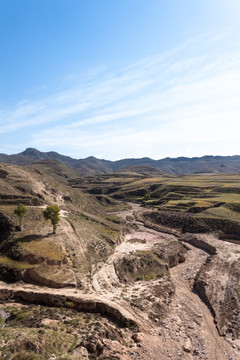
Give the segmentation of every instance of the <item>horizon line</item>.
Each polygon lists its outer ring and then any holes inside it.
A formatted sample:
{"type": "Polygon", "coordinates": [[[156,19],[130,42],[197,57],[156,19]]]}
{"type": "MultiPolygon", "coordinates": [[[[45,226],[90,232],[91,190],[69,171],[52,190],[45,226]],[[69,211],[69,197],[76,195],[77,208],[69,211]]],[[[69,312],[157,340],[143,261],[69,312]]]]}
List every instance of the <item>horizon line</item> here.
{"type": "Polygon", "coordinates": [[[240,156],[240,154],[226,155],[217,155],[207,154],[200,156],[194,156],[190,157],[184,156],[171,157],[169,156],[162,158],[156,159],[146,156],[138,158],[134,157],[121,158],[117,160],[110,160],[102,158],[99,158],[93,155],[90,155],[84,158],[75,158],[69,155],[62,154],[54,150],[46,151],[42,151],[32,147],[27,147],[26,149],[18,153],[14,153],[10,154],[0,153],[0,155],[12,156],[21,154],[27,151],[28,150],[33,150],[38,151],[38,152],[47,154],[50,153],[55,153],[61,156],[69,157],[70,158],[77,161],[81,160],[85,160],[89,158],[94,158],[98,160],[100,160],[112,162],[117,162],[117,161],[134,159],[138,160],[143,159],[149,159],[155,161],[159,161],[167,159],[181,159],[179,158],[188,159],[199,159],[205,157],[233,157],[240,156]]]}

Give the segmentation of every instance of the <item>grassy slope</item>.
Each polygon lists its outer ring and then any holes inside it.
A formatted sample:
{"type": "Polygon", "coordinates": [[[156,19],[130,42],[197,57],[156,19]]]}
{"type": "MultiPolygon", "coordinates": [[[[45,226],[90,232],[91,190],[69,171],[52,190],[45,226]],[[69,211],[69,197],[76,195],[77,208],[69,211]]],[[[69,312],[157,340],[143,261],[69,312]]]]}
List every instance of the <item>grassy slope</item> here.
{"type": "Polygon", "coordinates": [[[82,358],[80,355],[73,355],[74,350],[80,343],[90,348],[91,343],[99,343],[99,333],[103,338],[117,340],[124,344],[126,340],[124,338],[124,330],[120,329],[115,329],[109,321],[98,314],[82,313],[77,312],[71,309],[72,303],[66,303],[66,308],[53,308],[36,305],[24,306],[2,306],[0,310],[5,312],[8,316],[7,321],[0,317],[0,324],[4,324],[4,327],[0,327],[1,345],[1,352],[2,356],[7,355],[7,359],[24,360],[42,360],[49,359],[53,353],[58,357],[64,360],[76,360],[82,358]]]}
{"type": "Polygon", "coordinates": [[[8,172],[8,177],[0,179],[0,211],[7,215],[16,226],[20,220],[14,214],[14,210],[19,203],[24,203],[28,210],[23,219],[23,231],[14,233],[13,238],[5,247],[4,243],[0,250],[0,266],[13,268],[17,271],[33,266],[41,271],[45,263],[54,264],[66,263],[65,259],[69,258],[68,262],[78,274],[90,271],[89,264],[92,256],[94,264],[106,258],[112,251],[120,236],[121,222],[117,223],[114,219],[108,218],[103,207],[94,197],[68,185],[68,180],[74,176],[72,170],[53,162],[49,165],[45,163],[32,166],[29,169],[12,165],[0,164],[1,168],[8,172]],[[57,204],[65,213],[59,224],[56,235],[51,235],[52,228],[50,222],[46,222],[42,215],[42,205],[57,204]],[[1,200],[1,195],[6,197],[1,200]]]}

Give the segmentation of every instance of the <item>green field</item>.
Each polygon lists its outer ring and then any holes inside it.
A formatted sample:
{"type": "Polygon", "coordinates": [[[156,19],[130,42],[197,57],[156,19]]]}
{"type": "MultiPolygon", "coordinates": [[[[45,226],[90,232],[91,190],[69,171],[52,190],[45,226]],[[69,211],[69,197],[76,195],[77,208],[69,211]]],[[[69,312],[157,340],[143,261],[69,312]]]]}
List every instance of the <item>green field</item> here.
{"type": "MultiPolygon", "coordinates": [[[[218,229],[224,233],[235,234],[239,233],[238,226],[235,228],[235,224],[240,224],[240,175],[218,174],[204,175],[168,176],[152,174],[133,173],[127,173],[115,173],[89,178],[87,182],[78,185],[85,192],[93,193],[97,196],[104,196],[122,201],[141,203],[146,209],[166,214],[162,218],[168,218],[167,225],[174,227],[175,220],[178,215],[181,216],[181,224],[180,228],[183,229],[184,223],[188,217],[196,228],[214,231],[218,229]]],[[[157,221],[160,221],[159,216],[157,221]]]]}

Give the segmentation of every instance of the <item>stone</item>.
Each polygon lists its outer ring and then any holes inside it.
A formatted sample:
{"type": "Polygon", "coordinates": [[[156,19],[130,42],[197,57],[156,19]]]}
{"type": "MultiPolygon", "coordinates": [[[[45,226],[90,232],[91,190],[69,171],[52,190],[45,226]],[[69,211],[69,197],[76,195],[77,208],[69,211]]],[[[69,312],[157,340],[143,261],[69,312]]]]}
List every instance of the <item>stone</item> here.
{"type": "Polygon", "coordinates": [[[185,343],[183,347],[183,350],[187,353],[191,353],[192,351],[192,347],[190,339],[188,338],[185,343]]]}
{"type": "Polygon", "coordinates": [[[194,355],[198,355],[199,353],[199,349],[197,348],[195,348],[193,352],[194,355]]]}
{"type": "Polygon", "coordinates": [[[82,346],[78,346],[77,349],[76,347],[72,353],[72,355],[77,355],[78,357],[78,355],[83,357],[84,355],[84,359],[88,360],[86,359],[88,359],[88,352],[86,348],[82,346]]]}
{"type": "Polygon", "coordinates": [[[143,333],[142,333],[138,332],[140,333],[135,333],[132,335],[132,339],[136,342],[138,343],[142,341],[144,337],[143,333]]]}
{"type": "Polygon", "coordinates": [[[52,354],[48,360],[57,360],[57,358],[55,354],[52,354]]]}

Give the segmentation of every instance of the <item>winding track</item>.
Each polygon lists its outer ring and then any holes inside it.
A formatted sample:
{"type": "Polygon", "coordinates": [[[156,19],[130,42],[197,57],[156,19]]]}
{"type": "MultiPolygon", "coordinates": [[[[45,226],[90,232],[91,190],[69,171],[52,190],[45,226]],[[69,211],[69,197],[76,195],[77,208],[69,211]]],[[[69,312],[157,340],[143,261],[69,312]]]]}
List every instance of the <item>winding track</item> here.
{"type": "MultiPolygon", "coordinates": [[[[168,360],[192,359],[201,360],[238,360],[240,352],[230,346],[219,334],[215,325],[211,312],[198,296],[191,290],[194,278],[201,265],[205,261],[209,254],[202,250],[188,244],[189,249],[186,261],[171,269],[171,278],[175,286],[175,293],[169,315],[160,327],[149,323],[146,319],[139,319],[135,312],[134,316],[147,332],[143,341],[143,347],[130,357],[133,359],[138,359],[140,355],[142,360],[168,360]]],[[[153,243],[165,242],[172,238],[172,235],[167,235],[145,227],[143,223],[132,221],[127,221],[128,216],[133,217],[134,212],[141,210],[140,206],[136,204],[132,204],[132,209],[118,214],[124,218],[128,223],[129,232],[125,236],[124,242],[117,247],[114,253],[102,267],[99,271],[94,274],[92,284],[95,291],[108,298],[120,297],[121,287],[114,268],[114,262],[122,256],[135,250],[148,249],[155,245],[153,243]],[[127,242],[135,238],[147,240],[145,244],[127,242]]],[[[122,301],[116,298],[116,302],[120,303],[125,307],[129,308],[129,304],[122,301]]]]}
{"type": "MultiPolygon", "coordinates": [[[[137,223],[132,220],[132,227],[122,243],[117,246],[114,253],[102,267],[92,276],[92,290],[89,294],[85,294],[81,291],[72,289],[51,289],[30,285],[8,285],[2,282],[0,284],[0,296],[9,291],[13,293],[24,292],[26,296],[34,293],[56,297],[61,296],[69,297],[89,304],[101,303],[110,308],[110,312],[117,314],[116,319],[121,317],[127,321],[132,320],[139,324],[145,334],[141,348],[132,349],[124,359],[160,360],[188,360],[192,359],[201,360],[237,360],[239,355],[238,349],[234,349],[218,334],[210,311],[197,295],[192,292],[190,285],[195,274],[208,255],[203,251],[189,245],[188,255],[185,262],[171,269],[171,277],[176,289],[175,295],[167,318],[159,325],[147,322],[131,309],[128,302],[122,299],[121,294],[123,288],[118,279],[114,267],[114,261],[130,251],[149,248],[158,242],[168,241],[170,235],[163,234],[147,228],[141,223],[137,223]],[[146,239],[146,243],[131,243],[127,241],[136,238],[146,239]]],[[[133,216],[134,212],[140,209],[139,205],[133,204],[132,209],[121,214],[124,219],[129,215],[133,216]]]]}

